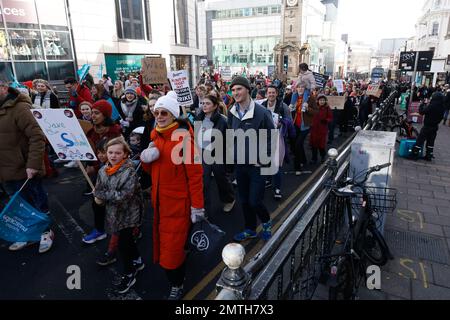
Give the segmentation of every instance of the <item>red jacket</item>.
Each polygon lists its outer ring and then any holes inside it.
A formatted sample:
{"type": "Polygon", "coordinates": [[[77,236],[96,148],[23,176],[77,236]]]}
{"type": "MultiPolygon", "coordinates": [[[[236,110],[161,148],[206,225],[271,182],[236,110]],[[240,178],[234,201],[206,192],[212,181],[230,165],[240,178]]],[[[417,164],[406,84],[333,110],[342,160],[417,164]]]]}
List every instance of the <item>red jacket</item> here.
{"type": "Polygon", "coordinates": [[[91,103],[94,103],[91,93],[88,87],[84,85],[79,84],[75,96],[70,93],[70,98],[67,107],[73,109],[78,119],[82,116],[81,112],[79,109],[80,102],[87,101],[91,103]]]}
{"type": "Polygon", "coordinates": [[[310,135],[310,143],[311,147],[321,149],[325,149],[327,145],[328,131],[328,125],[333,119],[333,114],[328,104],[322,107],[318,106],[318,111],[313,117],[310,135]]]}
{"type": "Polygon", "coordinates": [[[155,263],[159,263],[165,269],[173,270],[181,266],[185,259],[185,246],[191,225],[190,215],[191,207],[198,208],[204,208],[203,189],[203,165],[194,163],[194,152],[187,156],[189,161],[179,164],[175,164],[171,157],[173,149],[180,144],[184,137],[190,137],[188,144],[193,151],[195,147],[192,129],[181,131],[183,134],[178,141],[171,141],[172,132],[184,124],[178,124],[162,134],[153,129],[151,138],[160,153],[159,159],[150,164],[143,164],[143,169],[152,174],[152,202],[154,211],[153,228],[153,259],[155,263]]]}

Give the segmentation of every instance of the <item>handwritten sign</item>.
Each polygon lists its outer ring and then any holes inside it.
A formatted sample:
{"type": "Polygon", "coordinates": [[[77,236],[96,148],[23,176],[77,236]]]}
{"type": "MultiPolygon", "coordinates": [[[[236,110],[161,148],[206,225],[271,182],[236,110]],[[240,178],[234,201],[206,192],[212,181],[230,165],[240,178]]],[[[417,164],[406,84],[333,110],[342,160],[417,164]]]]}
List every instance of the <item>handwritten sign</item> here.
{"type": "Polygon", "coordinates": [[[367,89],[366,94],[369,95],[379,98],[381,96],[382,90],[380,90],[380,85],[378,84],[370,84],[367,89]]]}
{"type": "Polygon", "coordinates": [[[167,82],[167,71],[165,58],[146,57],[142,59],[142,76],[144,84],[162,84],[167,82]]]}
{"type": "Polygon", "coordinates": [[[231,81],[232,79],[232,72],[230,67],[226,67],[222,69],[221,68],[220,72],[222,79],[226,81],[231,81]]]}
{"type": "Polygon", "coordinates": [[[80,124],[72,110],[68,109],[32,109],[31,111],[45,135],[55,151],[59,159],[64,160],[72,160],[93,161],[97,160],[94,152],[80,124]]]}
{"type": "Polygon", "coordinates": [[[328,102],[329,105],[331,109],[343,110],[344,108],[346,98],[342,96],[327,96],[328,102]]]}
{"type": "Polygon", "coordinates": [[[193,104],[193,99],[191,94],[191,90],[189,84],[189,80],[188,75],[186,70],[182,70],[178,71],[172,71],[168,73],[168,77],[171,84],[172,88],[177,94],[177,98],[180,105],[185,106],[193,104]]]}
{"type": "Polygon", "coordinates": [[[316,86],[319,88],[324,88],[329,78],[330,77],[319,73],[313,72],[314,78],[315,78],[316,86]]]}
{"type": "Polygon", "coordinates": [[[343,93],[344,91],[344,85],[343,80],[334,80],[334,86],[335,86],[338,93],[343,93]]]}

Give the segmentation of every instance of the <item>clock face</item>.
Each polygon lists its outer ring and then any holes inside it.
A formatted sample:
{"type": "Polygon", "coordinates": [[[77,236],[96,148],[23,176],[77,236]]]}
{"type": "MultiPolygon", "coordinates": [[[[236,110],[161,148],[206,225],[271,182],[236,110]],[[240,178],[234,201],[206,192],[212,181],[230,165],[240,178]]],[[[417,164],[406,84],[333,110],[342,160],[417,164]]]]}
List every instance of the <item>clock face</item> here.
{"type": "Polygon", "coordinates": [[[297,5],[298,1],[299,0],[287,0],[287,5],[292,7],[293,6],[297,5]]]}

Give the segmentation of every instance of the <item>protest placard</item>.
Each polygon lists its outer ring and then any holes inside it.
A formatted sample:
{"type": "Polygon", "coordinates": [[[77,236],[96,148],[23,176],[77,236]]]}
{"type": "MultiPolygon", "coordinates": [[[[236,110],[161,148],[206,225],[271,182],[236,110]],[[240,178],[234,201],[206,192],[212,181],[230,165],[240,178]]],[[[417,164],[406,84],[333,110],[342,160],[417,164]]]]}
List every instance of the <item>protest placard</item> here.
{"type": "Polygon", "coordinates": [[[339,110],[343,110],[344,108],[346,98],[342,96],[327,96],[328,102],[329,105],[332,110],[336,109],[339,110]]]}
{"type": "Polygon", "coordinates": [[[146,57],[142,59],[142,76],[144,84],[163,84],[167,82],[167,71],[165,58],[146,57]]]}
{"type": "Polygon", "coordinates": [[[220,70],[221,78],[225,81],[231,81],[232,79],[232,72],[230,67],[225,67],[220,70]]]}
{"type": "Polygon", "coordinates": [[[382,90],[378,89],[380,88],[380,85],[378,84],[369,84],[366,93],[368,95],[374,96],[379,98],[381,96],[382,90]]]}
{"type": "Polygon", "coordinates": [[[186,70],[181,70],[179,71],[171,71],[168,73],[168,77],[173,90],[176,92],[178,101],[181,106],[193,105],[193,100],[189,84],[189,80],[188,75],[186,70]]]}
{"type": "Polygon", "coordinates": [[[329,78],[329,76],[314,72],[313,73],[315,79],[316,85],[319,88],[324,88],[329,78]]]}
{"type": "Polygon", "coordinates": [[[72,110],[68,109],[33,109],[31,111],[48,140],[52,146],[59,159],[64,160],[96,161],[97,159],[93,150],[81,126],[72,110]]]}
{"type": "Polygon", "coordinates": [[[343,80],[334,80],[334,86],[335,86],[338,93],[343,93],[344,91],[344,85],[343,80]]]}

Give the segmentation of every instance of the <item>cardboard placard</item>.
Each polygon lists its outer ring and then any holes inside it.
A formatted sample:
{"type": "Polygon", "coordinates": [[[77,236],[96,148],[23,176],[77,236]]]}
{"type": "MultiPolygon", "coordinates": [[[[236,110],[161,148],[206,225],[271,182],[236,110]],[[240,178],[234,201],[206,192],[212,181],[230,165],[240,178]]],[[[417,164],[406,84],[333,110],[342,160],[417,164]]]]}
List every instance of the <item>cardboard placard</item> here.
{"type": "Polygon", "coordinates": [[[382,90],[379,89],[380,85],[378,84],[370,84],[367,89],[366,94],[369,95],[379,98],[381,96],[382,90]]]}
{"type": "Polygon", "coordinates": [[[163,84],[167,82],[167,71],[165,58],[146,57],[142,59],[142,78],[144,84],[163,84]]]}
{"type": "Polygon", "coordinates": [[[343,110],[345,105],[346,97],[342,96],[327,96],[328,102],[328,104],[332,110],[336,109],[337,110],[343,110]]]}
{"type": "Polygon", "coordinates": [[[68,109],[32,109],[31,111],[37,122],[55,151],[59,159],[64,160],[96,161],[97,159],[93,150],[78,120],[72,110],[68,109]]]}
{"type": "Polygon", "coordinates": [[[334,80],[334,86],[335,86],[338,93],[343,93],[344,91],[344,85],[343,80],[334,80]]]}
{"type": "Polygon", "coordinates": [[[172,71],[168,73],[168,77],[173,90],[177,93],[177,99],[181,106],[193,105],[193,100],[189,84],[189,80],[188,75],[186,70],[181,70],[179,71],[172,71]]]}

